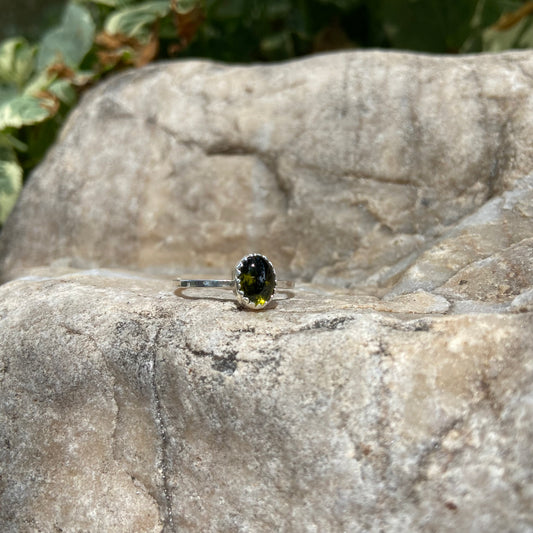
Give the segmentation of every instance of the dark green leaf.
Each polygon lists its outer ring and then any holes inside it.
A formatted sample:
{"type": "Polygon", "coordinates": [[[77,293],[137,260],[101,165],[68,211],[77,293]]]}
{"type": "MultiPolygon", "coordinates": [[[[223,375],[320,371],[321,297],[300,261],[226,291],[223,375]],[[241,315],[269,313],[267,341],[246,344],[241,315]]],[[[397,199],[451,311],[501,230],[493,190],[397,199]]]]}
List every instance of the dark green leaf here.
{"type": "Polygon", "coordinates": [[[320,0],[321,3],[328,4],[332,4],[344,10],[352,9],[360,4],[361,4],[361,0],[320,0]]]}
{"type": "Polygon", "coordinates": [[[471,31],[471,22],[474,15],[477,2],[472,0],[411,0],[407,2],[400,2],[396,0],[378,0],[379,10],[378,15],[381,19],[385,32],[392,47],[396,48],[440,53],[451,52],[457,52],[461,47],[471,31]]]}

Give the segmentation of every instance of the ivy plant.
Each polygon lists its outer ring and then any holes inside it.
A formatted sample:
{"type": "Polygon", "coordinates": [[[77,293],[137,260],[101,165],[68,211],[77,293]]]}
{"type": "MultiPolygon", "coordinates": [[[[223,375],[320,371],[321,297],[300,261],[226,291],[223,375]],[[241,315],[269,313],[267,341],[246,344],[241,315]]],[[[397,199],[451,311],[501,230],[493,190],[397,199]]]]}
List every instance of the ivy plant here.
{"type": "Polygon", "coordinates": [[[178,35],[177,27],[182,17],[200,8],[201,0],[156,0],[145,2],[130,0],[83,0],[67,2],[60,24],[48,30],[38,44],[30,44],[23,37],[10,38],[0,44],[0,226],[5,221],[21,190],[24,175],[39,162],[52,142],[68,111],[76,102],[80,91],[111,70],[129,66],[142,66],[156,57],[158,49],[157,23],[166,17],[174,27],[174,35],[178,35]]]}
{"type": "Polygon", "coordinates": [[[26,175],[44,156],[80,93],[103,76],[122,68],[140,67],[157,58],[194,56],[236,62],[279,60],[316,52],[342,48],[380,47],[440,53],[463,53],[533,47],[533,1],[515,0],[410,0],[404,3],[393,0],[67,0],[62,18],[56,26],[48,29],[37,43],[31,43],[22,37],[12,37],[0,43],[0,226],[4,222],[15,203],[26,175]]]}

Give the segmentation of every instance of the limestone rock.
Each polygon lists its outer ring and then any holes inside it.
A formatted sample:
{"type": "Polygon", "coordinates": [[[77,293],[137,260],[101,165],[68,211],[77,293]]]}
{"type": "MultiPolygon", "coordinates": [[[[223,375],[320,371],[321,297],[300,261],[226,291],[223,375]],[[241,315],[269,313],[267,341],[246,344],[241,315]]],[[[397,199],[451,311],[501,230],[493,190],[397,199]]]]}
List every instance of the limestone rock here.
{"type": "Polygon", "coordinates": [[[429,249],[420,254],[389,293],[387,297],[422,289],[436,292],[453,299],[492,303],[508,301],[533,285],[533,173],[516,181],[512,189],[490,200],[474,213],[461,221],[442,238],[437,240],[429,249]]]}
{"type": "Polygon", "coordinates": [[[533,52],[446,58],[382,52],[357,52],[320,56],[281,65],[233,67],[197,61],[161,64],[115,77],[90,91],[70,118],[58,143],[32,177],[0,238],[0,285],[0,531],[255,531],[437,531],[530,532],[533,528],[533,252],[533,52]],[[230,292],[176,291],[170,275],[226,275],[239,258],[252,251],[266,253],[279,273],[300,281],[297,291],[280,294],[273,305],[258,313],[239,310],[230,292]]]}
{"type": "MultiPolygon", "coordinates": [[[[387,291],[418,257],[488,202],[517,187],[515,182],[531,172],[533,157],[533,55],[529,52],[460,57],[438,57],[377,51],[330,54],[278,65],[224,66],[202,61],[174,62],[152,66],[115,77],[92,90],[69,119],[58,144],[32,176],[16,211],[6,225],[0,244],[0,268],[5,279],[15,277],[21,269],[55,263],[80,268],[99,266],[131,268],[169,274],[201,268],[205,273],[224,272],[249,251],[263,251],[286,275],[320,283],[387,291]]],[[[531,215],[527,216],[521,231],[531,237],[531,215]]]]}
{"type": "Polygon", "coordinates": [[[193,531],[529,531],[533,522],[533,494],[531,480],[533,429],[533,313],[414,314],[408,301],[396,300],[394,312],[380,310],[384,304],[376,298],[299,289],[291,299],[281,294],[274,309],[258,312],[239,311],[230,294],[215,291],[207,300],[192,291],[185,298],[173,293],[172,282],[107,271],[91,271],[46,278],[38,275],[5,284],[0,290],[0,351],[2,488],[0,495],[1,531],[193,531]]]}

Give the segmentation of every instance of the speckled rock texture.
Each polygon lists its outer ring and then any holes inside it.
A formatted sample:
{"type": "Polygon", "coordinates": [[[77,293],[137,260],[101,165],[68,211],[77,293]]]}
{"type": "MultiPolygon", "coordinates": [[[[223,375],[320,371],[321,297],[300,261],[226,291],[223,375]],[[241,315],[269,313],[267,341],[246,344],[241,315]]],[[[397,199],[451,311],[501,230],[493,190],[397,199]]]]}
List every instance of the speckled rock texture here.
{"type": "Polygon", "coordinates": [[[261,312],[240,311],[229,294],[214,292],[209,300],[199,299],[193,290],[186,299],[173,293],[169,282],[136,278],[126,274],[95,271],[46,279],[39,276],[10,282],[1,289],[2,381],[2,487],[0,522],[3,531],[133,531],[529,531],[533,522],[532,446],[533,438],[533,313],[445,314],[428,312],[425,294],[420,295],[418,314],[411,311],[417,300],[388,304],[376,298],[300,289],[293,298],[280,297],[275,308],[261,312]]]}
{"type": "MultiPolygon", "coordinates": [[[[220,274],[233,266],[238,259],[253,250],[264,252],[285,274],[317,283],[349,287],[390,287],[422,254],[488,201],[503,194],[533,170],[533,56],[531,52],[459,57],[442,57],[376,52],[330,54],[279,65],[234,67],[198,61],[176,62],[152,66],[120,75],[92,90],[69,119],[59,142],[33,176],[0,240],[0,269],[5,280],[17,276],[23,268],[58,263],[75,267],[100,266],[147,270],[171,275],[184,268],[220,274]]],[[[507,246],[523,236],[502,232],[495,237],[507,246]]]]}
{"type": "Polygon", "coordinates": [[[35,172],[0,238],[0,371],[0,531],[241,532],[532,532],[533,518],[533,52],[447,58],[382,52],[354,52],[320,56],[281,65],[237,67],[195,61],[157,65],[116,77],[90,91],[71,116],[57,145],[35,172]],[[229,291],[176,290],[170,274],[226,275],[234,264],[249,251],[261,251],[272,259],[278,272],[299,282],[295,291],[280,292],[272,305],[258,313],[239,309],[229,291]]]}

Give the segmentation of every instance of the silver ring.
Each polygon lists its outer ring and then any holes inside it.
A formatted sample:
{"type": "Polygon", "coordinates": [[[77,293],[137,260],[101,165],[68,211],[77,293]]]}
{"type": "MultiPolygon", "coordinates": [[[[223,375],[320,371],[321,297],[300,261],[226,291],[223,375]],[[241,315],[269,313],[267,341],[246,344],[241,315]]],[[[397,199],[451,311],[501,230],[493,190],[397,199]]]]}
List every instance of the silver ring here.
{"type": "Polygon", "coordinates": [[[246,308],[256,310],[264,308],[272,299],[277,288],[282,289],[289,289],[294,287],[294,281],[278,281],[274,267],[265,255],[255,253],[245,255],[234,268],[232,274],[232,279],[228,280],[196,279],[176,279],[180,288],[225,288],[232,289],[240,305],[246,308]]]}

